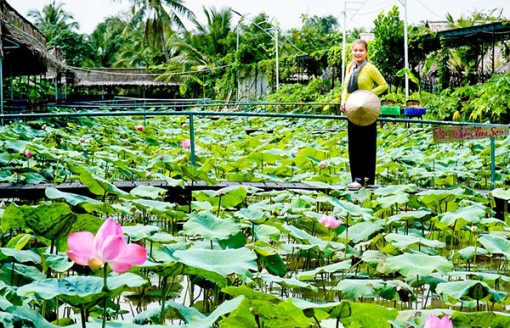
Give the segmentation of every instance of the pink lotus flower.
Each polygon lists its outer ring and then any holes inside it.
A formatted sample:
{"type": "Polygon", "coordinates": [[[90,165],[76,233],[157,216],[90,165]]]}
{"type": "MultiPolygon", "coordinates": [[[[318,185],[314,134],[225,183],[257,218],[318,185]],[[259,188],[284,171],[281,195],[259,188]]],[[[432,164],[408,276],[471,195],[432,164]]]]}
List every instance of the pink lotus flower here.
{"type": "Polygon", "coordinates": [[[25,153],[25,155],[27,159],[31,159],[33,156],[32,152],[30,150],[26,150],[25,153]]]}
{"type": "Polygon", "coordinates": [[[334,217],[336,216],[331,216],[323,215],[319,221],[323,227],[335,229],[343,223],[343,221],[339,219],[338,220],[334,217]]]}
{"type": "Polygon", "coordinates": [[[452,328],[453,326],[451,319],[449,319],[448,315],[446,315],[441,319],[434,315],[429,315],[425,323],[424,328],[452,328]]]}
{"type": "Polygon", "coordinates": [[[97,269],[104,266],[106,262],[114,272],[121,273],[128,271],[134,265],[139,265],[144,263],[146,259],[146,249],[140,245],[134,244],[127,244],[121,226],[115,222],[113,218],[107,218],[97,232],[96,237],[89,231],[71,233],[67,241],[70,251],[67,252],[68,257],[77,264],[90,267],[92,269],[97,269]]]}
{"type": "Polygon", "coordinates": [[[181,147],[185,149],[189,149],[191,146],[190,140],[188,139],[186,139],[181,142],[181,147]]]}
{"type": "Polygon", "coordinates": [[[186,123],[182,123],[181,127],[184,129],[188,128],[187,127],[187,124],[186,123]]]}
{"type": "Polygon", "coordinates": [[[326,161],[322,161],[318,163],[318,167],[320,168],[324,168],[326,167],[328,163],[326,161]]]}
{"type": "Polygon", "coordinates": [[[78,140],[82,143],[84,143],[86,140],[86,138],[84,137],[82,137],[78,140]]]}
{"type": "Polygon", "coordinates": [[[142,132],[144,131],[144,126],[142,125],[137,125],[136,128],[137,131],[142,132]]]}

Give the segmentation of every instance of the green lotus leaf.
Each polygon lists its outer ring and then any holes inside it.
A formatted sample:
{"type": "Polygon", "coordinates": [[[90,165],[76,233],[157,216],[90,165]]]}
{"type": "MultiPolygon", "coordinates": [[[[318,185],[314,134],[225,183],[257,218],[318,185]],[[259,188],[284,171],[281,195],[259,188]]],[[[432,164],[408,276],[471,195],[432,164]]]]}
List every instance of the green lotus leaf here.
{"type": "Polygon", "coordinates": [[[394,320],[397,316],[398,312],[396,309],[389,309],[382,305],[367,303],[356,303],[344,301],[330,312],[331,316],[340,319],[340,322],[346,327],[359,327],[382,328],[388,328],[388,321],[394,320]]]}
{"type": "Polygon", "coordinates": [[[199,235],[208,240],[221,240],[228,239],[229,236],[237,234],[241,229],[241,225],[231,218],[222,219],[215,216],[210,212],[206,211],[203,211],[199,213],[192,213],[188,221],[183,224],[183,234],[190,236],[197,236],[199,235]]]}
{"type": "Polygon", "coordinates": [[[279,327],[306,328],[310,326],[314,320],[305,316],[302,310],[296,307],[291,300],[283,301],[279,300],[274,302],[263,300],[252,300],[245,298],[235,311],[231,312],[228,317],[221,321],[221,326],[225,328],[252,327],[256,327],[260,324],[260,327],[279,327]]]}
{"type": "Polygon", "coordinates": [[[432,240],[415,235],[410,234],[408,235],[393,233],[389,233],[384,237],[386,241],[390,243],[397,248],[402,251],[408,248],[412,245],[416,245],[417,244],[427,246],[433,248],[443,248],[447,245],[445,243],[438,240],[432,240]]]}
{"type": "Polygon", "coordinates": [[[231,186],[219,189],[215,192],[214,197],[219,197],[217,203],[213,203],[211,204],[216,205],[220,203],[220,197],[221,199],[221,207],[228,208],[233,207],[243,202],[246,198],[248,192],[244,186],[238,185],[240,186],[231,186]]]}
{"type": "Polygon", "coordinates": [[[159,231],[160,231],[160,228],[156,226],[147,225],[143,225],[137,224],[139,225],[129,226],[124,226],[122,227],[124,234],[128,236],[131,241],[137,241],[149,238],[155,234],[159,231]]]}
{"type": "Polygon", "coordinates": [[[292,278],[285,278],[277,276],[270,274],[260,274],[260,279],[261,279],[266,283],[275,283],[283,287],[288,288],[298,288],[307,289],[315,292],[317,291],[317,287],[299,280],[292,278]]]}
{"type": "Polygon", "coordinates": [[[118,188],[110,182],[98,176],[92,174],[88,172],[84,172],[79,175],[80,182],[84,184],[93,194],[100,196],[104,196],[110,194],[119,195],[117,196],[127,195],[128,193],[118,188]]]}
{"type": "Polygon", "coordinates": [[[367,280],[347,279],[343,279],[332,289],[341,291],[347,298],[353,299],[357,299],[363,297],[374,297],[378,295],[379,291],[383,289],[387,284],[382,280],[373,280],[369,279],[367,280]]]}
{"type": "Polygon", "coordinates": [[[260,210],[252,208],[244,208],[235,212],[234,215],[235,216],[241,219],[245,219],[246,220],[251,221],[254,223],[261,223],[265,221],[270,215],[267,211],[260,210]]]}
{"type": "Polygon", "coordinates": [[[478,237],[478,242],[483,245],[486,250],[491,254],[503,255],[506,259],[510,258],[510,242],[508,239],[491,234],[485,234],[478,237]]]}
{"type": "Polygon", "coordinates": [[[140,185],[133,188],[130,192],[130,194],[135,197],[139,197],[153,199],[157,199],[159,198],[167,192],[167,190],[162,188],[157,187],[148,185],[140,185]]]}
{"type": "Polygon", "coordinates": [[[2,229],[9,229],[12,227],[25,227],[31,229],[35,234],[46,238],[50,240],[55,240],[60,237],[64,237],[68,235],[76,221],[76,216],[67,204],[61,203],[44,203],[37,206],[17,206],[12,202],[6,209],[2,218],[2,229]]]}
{"type": "Polygon", "coordinates": [[[325,273],[332,274],[330,273],[342,272],[351,268],[351,261],[343,261],[319,267],[313,270],[303,271],[297,274],[297,278],[301,281],[306,281],[315,279],[318,274],[325,273]]]}
{"type": "Polygon", "coordinates": [[[501,188],[495,188],[497,189],[493,189],[490,194],[494,197],[497,198],[502,199],[507,201],[510,200],[510,190],[505,189],[501,188]]]}
{"type": "MultiPolygon", "coordinates": [[[[190,322],[194,316],[195,320],[198,318],[205,318],[205,315],[200,312],[193,307],[189,307],[179,304],[172,300],[167,300],[165,303],[164,313],[168,312],[171,309],[175,309],[178,313],[180,318],[181,318],[186,322],[190,322]]],[[[162,312],[160,308],[151,308],[140,313],[133,318],[133,324],[146,325],[152,322],[160,322],[160,316],[162,312]]],[[[171,328],[176,326],[164,326],[171,328]]]]}
{"type": "Polygon", "coordinates": [[[379,203],[383,209],[387,209],[399,204],[406,204],[409,200],[409,195],[404,193],[400,193],[402,194],[392,195],[377,198],[377,203],[379,203]]]}
{"type": "MultiPolygon", "coordinates": [[[[384,230],[382,222],[359,222],[349,227],[348,232],[348,237],[350,241],[356,244],[362,241],[366,241],[375,234],[380,231],[384,230]]],[[[347,230],[344,230],[338,237],[344,240],[347,236],[347,230]]]]}
{"type": "Polygon", "coordinates": [[[487,311],[482,311],[469,313],[465,312],[456,311],[452,313],[451,312],[450,317],[453,321],[457,327],[510,327],[510,316],[507,312],[487,311]]]}
{"type": "Polygon", "coordinates": [[[281,237],[281,231],[277,228],[273,226],[264,224],[258,224],[253,226],[253,234],[256,240],[266,242],[279,241],[281,237]]]}
{"type": "Polygon", "coordinates": [[[71,268],[74,264],[74,262],[70,261],[68,255],[50,254],[45,253],[44,255],[43,253],[44,262],[54,271],[62,273],[65,272],[71,268]]]}
{"type": "Polygon", "coordinates": [[[186,250],[177,250],[172,254],[176,261],[183,263],[187,266],[186,272],[199,275],[211,280],[223,287],[226,285],[226,276],[230,275],[235,273],[242,278],[251,277],[251,271],[257,271],[256,254],[246,248],[235,249],[217,250],[201,249],[191,248],[186,250]]]}
{"type": "Polygon", "coordinates": [[[2,265],[1,270],[3,276],[2,280],[7,281],[11,281],[15,274],[20,276],[29,281],[45,279],[46,275],[42,273],[39,269],[34,266],[31,266],[19,263],[7,263],[2,265]]]}
{"type": "Polygon", "coordinates": [[[406,185],[397,185],[387,186],[375,189],[374,191],[374,195],[382,196],[395,195],[405,193],[414,192],[417,190],[417,186],[414,184],[408,184],[406,185]]]}
{"type": "Polygon", "coordinates": [[[38,173],[30,172],[26,174],[25,178],[25,182],[28,184],[34,184],[34,185],[47,182],[47,179],[42,175],[38,173]]]}
{"type": "Polygon", "coordinates": [[[32,239],[32,235],[28,234],[20,233],[19,234],[11,238],[7,244],[6,245],[7,248],[10,248],[18,250],[24,249],[24,248],[32,239]]]}
{"type": "Polygon", "coordinates": [[[404,221],[416,219],[423,219],[429,217],[433,213],[429,211],[420,210],[416,211],[410,211],[397,214],[391,216],[387,218],[386,217],[387,224],[400,221],[404,221]]]}
{"type": "Polygon", "coordinates": [[[487,255],[488,251],[481,247],[468,246],[468,247],[461,249],[455,252],[464,260],[472,259],[474,255],[476,250],[476,255],[487,255]]]}
{"type": "Polygon", "coordinates": [[[137,198],[139,199],[132,199],[129,201],[141,210],[148,211],[146,212],[157,214],[163,214],[167,213],[175,208],[175,204],[173,203],[153,200],[147,199],[143,199],[137,198]]]}
{"type": "Polygon", "coordinates": [[[334,206],[339,210],[340,210],[343,215],[341,216],[345,216],[348,214],[355,217],[361,217],[365,220],[369,220],[373,218],[373,210],[369,208],[362,208],[361,206],[345,201],[332,197],[330,197],[329,200],[330,204],[334,206]]]}
{"type": "Polygon", "coordinates": [[[472,277],[480,279],[488,283],[492,283],[496,281],[510,282],[510,277],[505,275],[492,273],[483,272],[465,271],[452,271],[447,275],[456,277],[461,278],[469,277],[470,278],[472,277]]]}
{"type": "Polygon", "coordinates": [[[388,258],[386,262],[387,266],[394,271],[396,271],[406,277],[419,275],[420,276],[425,276],[429,275],[433,272],[439,272],[445,274],[453,269],[453,264],[445,258],[441,256],[432,256],[421,254],[411,254],[407,253],[407,254],[400,255],[388,258]]]}
{"type": "Polygon", "coordinates": [[[152,174],[154,179],[158,179],[164,182],[169,186],[173,187],[177,187],[178,186],[183,188],[185,187],[185,183],[184,180],[180,179],[174,179],[164,175],[165,174],[158,173],[154,173],[152,174]]]}
{"type": "MultiPolygon", "coordinates": [[[[192,328],[212,327],[217,320],[223,316],[236,310],[244,299],[244,296],[239,296],[233,299],[225,301],[218,306],[213,312],[206,317],[199,317],[195,316],[191,317],[187,327],[192,328]]],[[[223,327],[223,321],[222,324],[223,327]]]]}
{"type": "Polygon", "coordinates": [[[19,250],[11,248],[0,248],[0,260],[11,258],[20,263],[24,263],[31,262],[35,264],[40,264],[41,262],[41,256],[33,251],[31,250],[19,250]]]}
{"type": "Polygon", "coordinates": [[[63,199],[69,204],[73,206],[79,205],[85,203],[97,205],[98,204],[103,204],[100,201],[81,195],[71,193],[63,192],[53,187],[49,187],[45,189],[45,196],[51,199],[63,199]]]}
{"type": "Polygon", "coordinates": [[[449,227],[455,225],[456,229],[459,229],[468,224],[475,224],[479,223],[486,214],[484,209],[477,205],[473,205],[466,207],[462,207],[457,210],[452,212],[448,212],[444,213],[439,216],[440,222],[449,227]]]}
{"type": "Polygon", "coordinates": [[[5,311],[0,311],[0,326],[5,327],[27,327],[50,328],[58,328],[59,326],[51,324],[47,320],[43,318],[39,312],[33,310],[26,306],[12,306],[5,309],[5,311]]]}
{"type": "MultiPolygon", "coordinates": [[[[49,300],[58,297],[73,306],[91,305],[97,302],[104,297],[106,292],[103,291],[104,281],[102,277],[88,276],[71,276],[71,277],[59,279],[51,278],[38,280],[19,288],[17,292],[19,296],[25,296],[29,294],[34,294],[45,300],[49,300]]],[[[137,275],[130,273],[108,277],[107,281],[108,291],[112,296],[117,295],[126,287],[134,288],[143,286],[146,282],[144,279],[137,275]]]]}
{"type": "Polygon", "coordinates": [[[488,300],[490,299],[496,302],[506,299],[507,293],[497,291],[490,288],[488,284],[482,281],[474,280],[462,280],[464,281],[447,282],[438,284],[436,288],[436,292],[441,295],[445,300],[449,300],[454,302],[464,300],[488,300]]]}

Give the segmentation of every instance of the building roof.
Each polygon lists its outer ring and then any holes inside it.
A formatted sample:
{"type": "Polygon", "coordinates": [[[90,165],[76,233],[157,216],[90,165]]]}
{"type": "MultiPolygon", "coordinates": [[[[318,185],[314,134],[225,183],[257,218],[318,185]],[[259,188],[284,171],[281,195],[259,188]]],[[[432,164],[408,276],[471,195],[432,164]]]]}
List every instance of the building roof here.
{"type": "Polygon", "coordinates": [[[67,69],[66,65],[57,49],[48,49],[46,43],[46,37],[31,23],[20,14],[4,0],[0,0],[0,20],[1,24],[0,33],[0,54],[3,60],[3,74],[6,76],[12,76],[35,75],[44,74],[50,71],[64,71],[67,69]]]}
{"type": "Polygon", "coordinates": [[[74,86],[88,87],[109,86],[128,86],[151,87],[178,85],[176,82],[166,82],[157,80],[158,74],[153,74],[142,68],[91,68],[89,69],[72,67],[75,74],[74,86]]]}
{"type": "Polygon", "coordinates": [[[452,28],[451,24],[447,21],[426,21],[425,26],[427,28],[434,32],[436,32],[448,30],[452,28]]]}
{"type": "Polygon", "coordinates": [[[433,51],[441,48],[441,40],[447,47],[455,47],[463,45],[488,43],[504,41],[510,39],[510,24],[509,20],[504,22],[499,22],[469,27],[446,30],[427,35],[423,40],[425,44],[425,49],[429,51],[433,51]]]}

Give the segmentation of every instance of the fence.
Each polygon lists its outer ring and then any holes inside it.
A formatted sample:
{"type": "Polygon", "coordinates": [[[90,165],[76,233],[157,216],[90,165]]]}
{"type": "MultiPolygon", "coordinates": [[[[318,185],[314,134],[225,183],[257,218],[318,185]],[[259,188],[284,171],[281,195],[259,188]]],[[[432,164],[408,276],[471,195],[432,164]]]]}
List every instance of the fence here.
{"type": "MultiPolygon", "coordinates": [[[[62,104],[55,107],[62,108],[74,108],[77,112],[31,113],[0,114],[0,119],[3,125],[5,119],[31,119],[61,117],[90,117],[125,116],[142,116],[146,124],[146,117],[163,116],[187,116],[189,121],[190,149],[191,163],[196,166],[195,147],[195,136],[194,121],[195,117],[216,117],[227,116],[248,118],[252,117],[285,118],[295,119],[300,118],[326,120],[347,120],[346,116],[299,113],[289,113],[267,112],[270,107],[278,108],[307,107],[309,111],[318,111],[326,105],[339,105],[335,103],[282,103],[260,102],[228,102],[205,99],[178,100],[172,99],[147,99],[143,102],[136,98],[128,98],[109,101],[92,102],[71,104],[62,104]],[[203,111],[210,108],[220,109],[220,111],[203,111]],[[111,110],[88,111],[92,109],[105,109],[111,110]],[[249,111],[258,108],[258,112],[249,111]],[[168,107],[174,110],[167,111],[168,107]],[[195,110],[184,110],[190,108],[195,110]],[[147,107],[152,108],[147,111],[147,107]],[[128,110],[134,108],[138,110],[128,110]]],[[[485,123],[458,122],[415,119],[396,117],[378,117],[379,122],[387,122],[411,124],[429,124],[435,126],[464,127],[481,127],[485,128],[500,127],[502,125],[485,123]]],[[[490,137],[491,185],[492,189],[495,184],[495,137],[490,137]]]]}

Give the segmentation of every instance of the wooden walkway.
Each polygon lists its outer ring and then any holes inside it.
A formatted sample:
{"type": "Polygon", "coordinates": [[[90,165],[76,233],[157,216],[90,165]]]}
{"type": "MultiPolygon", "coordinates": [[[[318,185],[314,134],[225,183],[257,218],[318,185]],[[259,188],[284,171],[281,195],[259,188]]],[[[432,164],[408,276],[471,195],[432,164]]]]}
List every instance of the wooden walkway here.
{"type": "MultiPolygon", "coordinates": [[[[226,187],[237,186],[243,186],[261,189],[265,191],[294,189],[322,191],[333,190],[336,186],[330,188],[304,183],[284,183],[262,182],[237,182],[223,181],[214,185],[209,185],[202,181],[194,182],[186,182],[184,187],[178,186],[172,186],[163,181],[120,181],[111,183],[121,190],[128,192],[138,186],[152,186],[161,188],[167,190],[166,199],[170,201],[175,201],[187,199],[191,196],[192,191],[203,190],[218,190],[226,187]]],[[[96,198],[97,196],[91,193],[85,185],[77,182],[71,183],[64,183],[56,185],[50,184],[0,184],[0,199],[16,199],[28,201],[33,201],[46,198],[45,193],[46,188],[53,187],[63,192],[71,193],[89,197],[96,198]]],[[[344,189],[346,188],[338,185],[338,189],[344,189]]]]}

